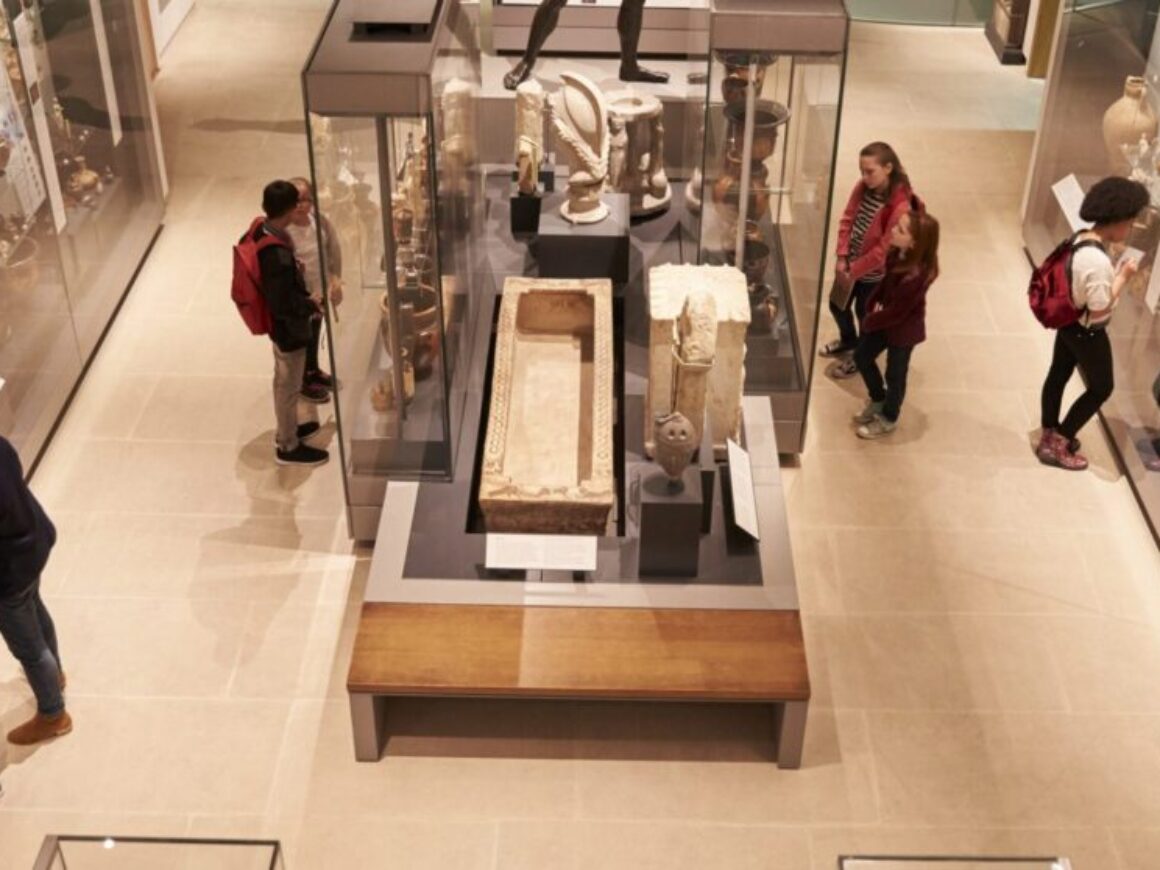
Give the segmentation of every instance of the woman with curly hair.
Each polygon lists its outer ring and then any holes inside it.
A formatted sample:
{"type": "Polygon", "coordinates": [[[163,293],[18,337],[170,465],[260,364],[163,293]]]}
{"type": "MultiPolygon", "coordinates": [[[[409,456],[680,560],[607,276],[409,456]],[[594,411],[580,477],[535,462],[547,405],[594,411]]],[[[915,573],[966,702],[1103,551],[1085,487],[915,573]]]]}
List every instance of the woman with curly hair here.
{"type": "Polygon", "coordinates": [[[1113,176],[1099,181],[1086,193],[1079,215],[1093,227],[1076,235],[1070,266],[1072,303],[1079,313],[1078,321],[1056,331],[1052,361],[1041,392],[1041,435],[1036,456],[1045,464],[1069,470],[1086,470],[1089,461],[1080,453],[1076,435],[1110,396],[1114,389],[1112,349],[1106,329],[1122,291],[1138,267],[1135,261],[1123,256],[1115,266],[1109,252],[1113,245],[1122,245],[1129,237],[1135,217],[1150,201],[1147,189],[1136,181],[1113,176]],[[1061,407],[1065,387],[1077,367],[1082,373],[1086,388],[1060,421],[1061,407]]]}

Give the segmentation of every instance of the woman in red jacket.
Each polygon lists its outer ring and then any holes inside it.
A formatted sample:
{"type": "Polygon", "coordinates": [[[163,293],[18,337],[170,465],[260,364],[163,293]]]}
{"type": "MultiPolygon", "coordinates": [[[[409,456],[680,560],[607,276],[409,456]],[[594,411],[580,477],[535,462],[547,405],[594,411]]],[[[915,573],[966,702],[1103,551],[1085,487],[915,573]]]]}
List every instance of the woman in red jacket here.
{"type": "Polygon", "coordinates": [[[911,191],[909,180],[894,149],[884,142],[871,142],[860,151],[859,162],[861,179],[855,186],[839,223],[835,282],[840,286],[852,288],[845,305],[841,308],[831,299],[830,310],[839,328],[839,339],[824,346],[819,353],[824,357],[841,357],[843,361],[830,372],[836,378],[852,377],[857,370],[850,354],[858,344],[858,323],[863,319],[865,302],[873,289],[882,279],[892,228],[908,210],[911,191]]]}
{"type": "Polygon", "coordinates": [[[936,219],[925,211],[914,197],[910,208],[893,227],[889,240],[890,250],[886,260],[884,277],[866,301],[866,313],[862,321],[862,335],[854,354],[855,363],[867,386],[869,399],[863,411],[853,419],[859,424],[857,436],[868,439],[885,436],[895,430],[905,394],[908,369],[913,348],[925,340],[925,304],[927,291],[938,274],[939,225],[936,219]],[[884,350],[887,354],[885,382],[876,360],[884,350]]]}

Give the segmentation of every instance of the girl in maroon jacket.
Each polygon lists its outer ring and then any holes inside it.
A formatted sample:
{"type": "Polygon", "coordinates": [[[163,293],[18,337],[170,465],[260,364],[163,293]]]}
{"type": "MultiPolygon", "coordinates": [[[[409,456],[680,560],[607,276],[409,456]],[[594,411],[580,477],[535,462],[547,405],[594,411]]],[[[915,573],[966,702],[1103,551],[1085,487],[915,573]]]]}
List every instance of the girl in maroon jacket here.
{"type": "Polygon", "coordinates": [[[853,419],[859,424],[857,436],[868,439],[885,436],[895,430],[905,392],[909,364],[913,348],[925,340],[925,303],[927,291],[938,274],[937,250],[939,241],[939,223],[920,207],[917,198],[912,198],[910,208],[893,227],[889,242],[891,249],[886,259],[884,277],[866,300],[866,313],[862,321],[862,335],[854,354],[855,363],[867,386],[869,399],[863,411],[853,419]],[[884,350],[887,354],[885,382],[876,360],[884,350]]]}
{"type": "Polygon", "coordinates": [[[865,303],[871,292],[883,277],[891,230],[908,209],[911,190],[908,178],[894,149],[884,142],[871,142],[859,154],[860,180],[853,190],[839,223],[835,284],[852,288],[845,305],[841,308],[831,299],[830,310],[839,328],[839,338],[820,349],[822,357],[841,357],[843,361],[830,372],[836,378],[852,377],[857,370],[850,354],[858,344],[858,323],[864,318],[865,303]]]}

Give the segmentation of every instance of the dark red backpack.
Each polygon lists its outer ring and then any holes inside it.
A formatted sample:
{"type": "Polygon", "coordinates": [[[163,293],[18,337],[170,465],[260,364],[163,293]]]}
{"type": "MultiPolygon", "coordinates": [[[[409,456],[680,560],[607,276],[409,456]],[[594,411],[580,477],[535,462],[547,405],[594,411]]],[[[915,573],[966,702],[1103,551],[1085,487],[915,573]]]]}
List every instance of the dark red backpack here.
{"type": "Polygon", "coordinates": [[[1060,243],[1033,272],[1028,289],[1029,304],[1033,314],[1045,328],[1059,329],[1078,322],[1083,312],[1074,305],[1072,298],[1071,266],[1074,253],[1078,249],[1089,246],[1099,246],[1098,242],[1089,239],[1076,243],[1074,234],[1060,243]]]}
{"type": "Polygon", "coordinates": [[[250,332],[255,335],[266,335],[270,333],[272,325],[270,313],[261,290],[261,274],[258,254],[264,249],[273,245],[289,246],[282,240],[270,233],[255,241],[254,234],[265,219],[261,217],[256,217],[245,234],[233,248],[233,272],[231,297],[250,332]]]}

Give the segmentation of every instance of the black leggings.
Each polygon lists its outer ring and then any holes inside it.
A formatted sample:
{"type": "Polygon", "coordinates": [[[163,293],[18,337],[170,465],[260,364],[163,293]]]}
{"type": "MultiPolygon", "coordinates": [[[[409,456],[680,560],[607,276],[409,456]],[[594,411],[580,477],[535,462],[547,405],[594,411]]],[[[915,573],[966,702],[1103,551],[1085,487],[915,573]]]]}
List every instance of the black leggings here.
{"type": "Polygon", "coordinates": [[[1057,330],[1051,365],[1042,389],[1041,404],[1041,423],[1044,429],[1054,429],[1069,439],[1073,439],[1081,428],[1092,418],[1114,390],[1113,362],[1110,341],[1104,329],[1089,329],[1077,323],[1057,330]],[[1060,422],[1061,403],[1066,386],[1077,366],[1082,373],[1087,389],[1073,404],[1064,419],[1060,422]]]}

